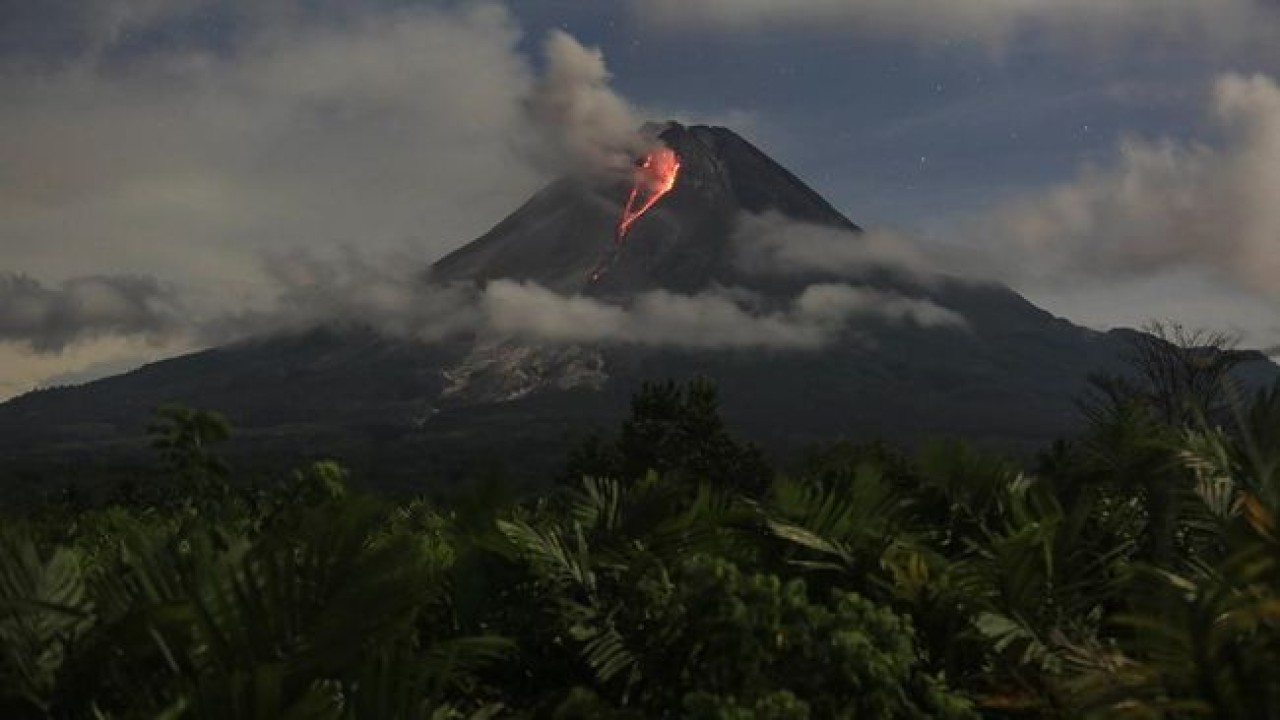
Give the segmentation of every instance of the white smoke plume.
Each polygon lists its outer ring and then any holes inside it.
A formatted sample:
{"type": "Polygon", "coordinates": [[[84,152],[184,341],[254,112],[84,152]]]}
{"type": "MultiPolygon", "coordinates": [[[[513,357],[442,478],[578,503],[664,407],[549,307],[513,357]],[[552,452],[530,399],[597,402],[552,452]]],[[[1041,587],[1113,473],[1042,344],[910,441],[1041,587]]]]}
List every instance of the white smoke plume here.
{"type": "Polygon", "coordinates": [[[537,132],[532,150],[533,157],[558,172],[625,173],[650,142],[640,135],[641,122],[628,102],[609,87],[610,76],[599,48],[586,48],[566,32],[556,30],[549,34],[543,46],[545,70],[527,101],[527,108],[537,132]]]}
{"type": "Polygon", "coordinates": [[[10,325],[0,337],[1,396],[80,367],[192,350],[204,343],[290,323],[328,303],[335,312],[408,302],[409,285],[360,285],[361,269],[331,279],[364,302],[340,304],[320,297],[325,283],[280,285],[280,267],[258,260],[303,248],[317,256],[356,242],[373,258],[414,243],[418,268],[481,233],[545,182],[549,174],[624,165],[639,127],[626,103],[611,92],[601,56],[558,33],[547,39],[545,64],[525,55],[516,14],[497,2],[352,4],[295,0],[97,0],[24,4],[0,20],[0,158],[0,232],[5,270],[43,280],[96,275],[160,278],[182,291],[183,311],[173,343],[154,349],[130,323],[97,323],[92,331],[71,332],[51,321],[42,331],[6,304],[10,325]],[[228,21],[214,42],[195,32],[176,44],[130,41],[204,23],[208,13],[228,21]],[[525,151],[535,145],[546,154],[534,165],[525,151]]]}

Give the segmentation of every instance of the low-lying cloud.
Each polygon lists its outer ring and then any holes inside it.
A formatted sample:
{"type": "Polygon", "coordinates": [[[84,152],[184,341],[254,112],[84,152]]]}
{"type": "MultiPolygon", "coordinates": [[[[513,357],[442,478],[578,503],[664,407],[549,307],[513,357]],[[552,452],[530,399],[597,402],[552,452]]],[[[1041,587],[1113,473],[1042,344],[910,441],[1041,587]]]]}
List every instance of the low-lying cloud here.
{"type": "Polygon", "coordinates": [[[0,237],[4,237],[6,269],[51,279],[99,273],[152,275],[216,298],[271,291],[272,278],[259,273],[258,256],[297,247],[321,250],[354,243],[373,250],[395,250],[412,240],[422,266],[480,234],[554,176],[565,172],[588,173],[628,167],[627,154],[644,146],[637,115],[612,89],[601,54],[557,30],[545,39],[541,64],[521,48],[522,31],[509,9],[492,3],[378,4],[343,9],[335,4],[216,2],[161,3],[115,0],[49,14],[74,29],[64,41],[83,49],[44,63],[0,53],[0,158],[0,237]],[[149,44],[121,58],[114,43],[205,19],[201,13],[225,14],[224,46],[149,44]]]}
{"type": "Polygon", "coordinates": [[[387,253],[375,257],[349,247],[323,253],[300,250],[264,256],[263,270],[276,286],[276,296],[267,306],[217,314],[192,323],[190,330],[200,344],[215,344],[330,324],[364,326],[392,336],[435,341],[480,327],[478,290],[466,285],[443,285],[423,283],[412,255],[387,253]]]}
{"type": "Polygon", "coordinates": [[[795,221],[774,211],[758,215],[744,215],[738,218],[734,236],[736,265],[745,272],[758,275],[793,275],[816,274],[839,277],[859,277],[871,271],[886,269],[922,277],[927,274],[928,264],[923,254],[909,238],[891,231],[877,230],[858,232],[795,221]]]}
{"type": "Polygon", "coordinates": [[[466,282],[442,284],[425,281],[409,257],[371,254],[348,248],[324,254],[302,251],[264,257],[265,271],[277,285],[273,301],[252,309],[202,315],[178,311],[174,294],[150,280],[129,278],[85,278],[54,292],[22,277],[16,285],[43,303],[38,314],[14,292],[7,293],[9,315],[0,314],[0,340],[20,340],[47,352],[65,349],[68,344],[102,334],[141,335],[172,340],[199,347],[329,325],[367,327],[389,336],[432,342],[467,336],[490,342],[511,339],[543,344],[595,344],[707,349],[765,348],[811,350],[822,348],[852,329],[869,324],[903,324],[926,328],[961,328],[967,324],[960,314],[929,301],[847,283],[827,282],[809,285],[788,301],[766,298],[746,289],[718,287],[690,295],[658,290],[643,292],[623,302],[610,302],[584,295],[564,295],[530,282],[496,280],[481,286],[466,282]]]}
{"type": "Polygon", "coordinates": [[[173,291],[152,278],[140,276],[88,276],[72,278],[52,288],[24,275],[0,274],[0,341],[22,344],[39,353],[58,353],[71,344],[107,335],[135,336],[157,341],[172,336],[181,328],[181,310],[173,291]]]}
{"type": "Polygon", "coordinates": [[[582,295],[563,295],[531,282],[496,280],[481,288],[466,283],[443,285],[426,283],[393,262],[373,263],[349,250],[340,263],[305,255],[276,258],[270,262],[282,288],[276,303],[268,310],[222,318],[200,325],[206,339],[226,340],[329,323],[361,324],[391,335],[429,341],[470,333],[490,340],[512,338],[536,343],[662,346],[695,349],[726,349],[756,347],[803,350],[822,348],[858,322],[909,324],[921,327],[964,327],[963,317],[929,301],[847,284],[827,283],[808,286],[782,309],[766,309],[764,299],[744,289],[718,288],[691,295],[658,290],[641,293],[622,305],[582,295]]]}
{"type": "Polygon", "coordinates": [[[609,88],[609,74],[600,53],[557,31],[544,40],[540,61],[524,51],[523,30],[508,7],[492,2],[351,4],[294,0],[98,0],[29,4],[0,23],[0,227],[6,271],[28,273],[48,292],[76,292],[84,277],[153,277],[182,290],[183,316],[174,331],[138,312],[129,323],[45,310],[43,326],[5,304],[0,341],[11,354],[19,344],[42,353],[24,359],[23,382],[38,375],[37,360],[79,341],[76,351],[47,362],[51,374],[65,372],[72,353],[88,365],[119,351],[137,357],[134,339],[175,331],[196,345],[346,313],[375,318],[385,306],[399,309],[387,316],[429,335],[438,315],[442,333],[453,320],[424,303],[454,303],[447,293],[421,293],[368,261],[329,277],[280,279],[287,265],[295,275],[319,270],[307,260],[356,243],[371,257],[389,256],[412,244],[400,266],[421,267],[480,234],[557,173],[598,173],[625,164],[620,157],[643,142],[635,112],[609,88]],[[120,343],[81,340],[120,332],[120,343]],[[176,44],[146,40],[176,36],[176,44]],[[261,264],[263,255],[288,259],[261,264]],[[217,32],[189,32],[212,25],[217,32]]]}
{"type": "Polygon", "coordinates": [[[565,297],[533,284],[503,281],[490,284],[482,300],[489,331],[543,342],[627,344],[704,349],[725,349],[755,347],[806,350],[818,349],[837,339],[852,323],[871,321],[912,324],[923,327],[961,327],[966,323],[958,314],[927,301],[848,285],[824,284],[809,286],[783,310],[760,310],[752,307],[759,299],[734,288],[713,290],[694,295],[684,295],[658,290],[641,294],[624,307],[581,296],[565,297]]]}
{"type": "Polygon", "coordinates": [[[691,295],[658,290],[641,293],[624,302],[609,302],[582,295],[562,295],[532,282],[492,281],[482,287],[471,283],[438,284],[424,281],[410,258],[345,249],[321,254],[302,250],[264,257],[264,272],[275,281],[276,297],[258,307],[204,314],[193,311],[176,289],[146,277],[96,275],[72,279],[53,288],[22,275],[0,275],[0,345],[18,345],[43,354],[60,354],[105,338],[134,338],[189,349],[327,325],[358,325],[390,336],[430,342],[470,336],[483,341],[519,340],[533,343],[655,346],[722,350],[751,347],[817,351],[861,324],[907,324],[925,328],[964,328],[964,317],[930,301],[846,283],[828,282],[811,284],[789,300],[766,299],[744,288],[720,287],[691,295]]]}

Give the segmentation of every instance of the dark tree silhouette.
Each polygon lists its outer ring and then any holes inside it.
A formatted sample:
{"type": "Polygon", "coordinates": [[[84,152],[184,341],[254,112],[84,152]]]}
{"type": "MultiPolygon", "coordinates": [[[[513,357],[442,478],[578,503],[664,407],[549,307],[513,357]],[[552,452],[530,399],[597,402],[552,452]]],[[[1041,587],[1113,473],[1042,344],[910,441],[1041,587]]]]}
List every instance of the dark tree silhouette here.
{"type": "Polygon", "coordinates": [[[772,472],[761,451],[753,445],[740,442],[729,433],[720,414],[715,383],[700,377],[686,384],[671,382],[644,384],[632,399],[630,416],[623,422],[617,439],[589,438],[572,453],[568,466],[567,479],[575,485],[583,477],[614,477],[633,480],[644,477],[650,471],[695,483],[708,482],[720,487],[736,489],[758,495],[769,485],[772,472]]]}

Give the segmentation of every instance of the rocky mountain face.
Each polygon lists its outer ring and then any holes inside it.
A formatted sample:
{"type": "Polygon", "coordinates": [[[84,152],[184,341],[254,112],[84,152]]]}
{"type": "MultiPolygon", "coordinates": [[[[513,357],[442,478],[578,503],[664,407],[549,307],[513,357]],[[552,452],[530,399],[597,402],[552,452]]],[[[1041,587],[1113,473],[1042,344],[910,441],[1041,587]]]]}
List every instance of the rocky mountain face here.
{"type": "Polygon", "coordinates": [[[787,170],[731,130],[702,126],[686,127],[672,123],[658,137],[680,157],[681,167],[676,185],[626,236],[624,259],[596,282],[588,281],[592,271],[612,240],[619,215],[619,204],[628,192],[626,182],[600,183],[587,179],[565,178],[550,185],[482,237],[436,262],[430,273],[436,280],[472,280],[482,282],[500,278],[532,281],[559,292],[618,298],[657,288],[690,294],[714,285],[743,285],[743,279],[733,264],[734,227],[742,216],[772,212],[795,221],[857,232],[858,227],[787,170]]]}
{"type": "Polygon", "coordinates": [[[79,386],[38,391],[0,405],[0,481],[31,486],[55,477],[64,481],[107,457],[136,457],[152,407],[168,401],[225,412],[238,430],[232,459],[261,466],[268,457],[284,468],[311,458],[337,456],[378,482],[406,488],[448,480],[495,463],[516,474],[543,472],[557,463],[566,447],[593,428],[612,428],[623,415],[630,395],[644,381],[710,376],[718,382],[728,422],[764,447],[783,452],[838,438],[880,438],[908,443],[943,434],[1010,448],[1032,449],[1072,429],[1077,420],[1075,401],[1092,371],[1114,369],[1125,345],[1124,332],[1098,333],[1054,317],[1005,287],[873,268],[854,276],[816,269],[784,275],[744,271],[735,239],[743,219],[764,215],[837,231],[851,243],[861,242],[860,229],[805,184],[741,137],[724,128],[668,124],[659,135],[683,163],[674,189],[633,226],[615,263],[594,283],[590,273],[610,247],[628,184],[568,177],[552,183],[485,235],[441,259],[424,274],[426,283],[489,283],[499,280],[531,281],[555,292],[623,305],[652,290],[691,295],[717,288],[749,293],[765,307],[784,306],[812,283],[843,283],[937,306],[964,317],[962,328],[868,319],[822,348],[691,349],[638,343],[551,343],[478,335],[431,343],[388,337],[363,328],[325,327],[248,341],[151,364],[128,374],[79,386]]]}

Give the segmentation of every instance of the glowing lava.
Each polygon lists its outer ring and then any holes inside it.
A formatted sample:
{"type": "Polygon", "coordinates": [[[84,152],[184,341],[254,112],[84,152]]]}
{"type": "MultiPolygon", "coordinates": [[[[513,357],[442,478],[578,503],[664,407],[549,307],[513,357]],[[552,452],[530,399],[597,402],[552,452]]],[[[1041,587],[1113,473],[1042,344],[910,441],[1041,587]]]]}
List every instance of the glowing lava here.
{"type": "Polygon", "coordinates": [[[620,253],[626,236],[633,224],[653,207],[663,197],[674,188],[681,166],[678,155],[671,149],[663,147],[652,151],[637,163],[631,190],[615,231],[612,251],[592,273],[590,279],[594,282],[600,278],[620,253]]]}
{"type": "Polygon", "coordinates": [[[617,228],[616,235],[618,241],[625,237],[632,224],[649,210],[674,187],[681,165],[678,157],[675,152],[667,148],[662,148],[649,153],[637,167],[633,186],[617,228]],[[643,198],[637,208],[637,202],[643,198]]]}

